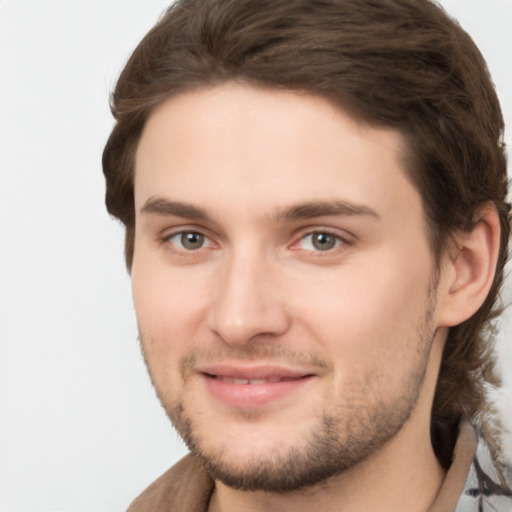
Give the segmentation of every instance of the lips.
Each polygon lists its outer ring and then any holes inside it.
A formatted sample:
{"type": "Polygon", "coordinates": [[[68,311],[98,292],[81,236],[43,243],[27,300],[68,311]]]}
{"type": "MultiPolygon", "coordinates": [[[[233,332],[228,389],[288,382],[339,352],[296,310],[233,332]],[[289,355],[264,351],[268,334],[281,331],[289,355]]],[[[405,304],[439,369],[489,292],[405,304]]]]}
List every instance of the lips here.
{"type": "Polygon", "coordinates": [[[280,379],[276,378],[270,379],[257,379],[237,378],[222,376],[213,376],[211,377],[219,379],[223,382],[238,385],[259,385],[271,383],[280,382],[284,380],[292,380],[290,379],[280,379]]]}
{"type": "Polygon", "coordinates": [[[299,390],[314,378],[314,375],[306,371],[274,366],[259,366],[245,367],[230,365],[217,365],[201,368],[198,372],[211,396],[216,400],[231,407],[246,409],[255,409],[286,398],[299,390]]]}
{"type": "Polygon", "coordinates": [[[270,382],[277,382],[287,380],[298,379],[312,374],[306,370],[296,369],[271,365],[263,365],[247,366],[224,364],[218,364],[199,368],[198,371],[214,378],[227,378],[247,380],[264,380],[270,382]]]}

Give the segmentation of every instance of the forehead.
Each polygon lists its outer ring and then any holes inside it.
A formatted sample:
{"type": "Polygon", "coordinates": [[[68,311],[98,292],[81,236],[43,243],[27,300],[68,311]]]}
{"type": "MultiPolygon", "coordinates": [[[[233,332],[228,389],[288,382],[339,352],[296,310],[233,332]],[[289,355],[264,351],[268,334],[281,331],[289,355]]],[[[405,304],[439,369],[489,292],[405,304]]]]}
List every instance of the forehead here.
{"type": "Polygon", "coordinates": [[[148,199],[161,196],[182,200],[208,207],[224,209],[234,215],[252,206],[262,211],[307,199],[324,200],[345,199],[353,203],[370,204],[386,213],[396,213],[396,199],[401,198],[403,208],[418,208],[419,197],[407,178],[401,156],[404,143],[402,136],[395,130],[373,127],[360,123],[323,98],[294,92],[260,89],[238,84],[225,84],[220,86],[196,90],[171,98],[157,108],[147,121],[136,155],[135,176],[135,196],[137,212],[148,199]]]}

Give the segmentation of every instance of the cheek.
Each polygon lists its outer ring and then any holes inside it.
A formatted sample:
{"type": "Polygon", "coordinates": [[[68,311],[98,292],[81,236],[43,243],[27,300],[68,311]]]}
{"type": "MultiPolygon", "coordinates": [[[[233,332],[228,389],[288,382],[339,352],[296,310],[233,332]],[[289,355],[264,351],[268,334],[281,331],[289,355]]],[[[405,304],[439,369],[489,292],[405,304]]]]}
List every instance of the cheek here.
{"type": "Polygon", "coordinates": [[[172,272],[156,264],[150,265],[136,259],[133,266],[132,275],[132,295],[140,333],[143,340],[146,356],[154,360],[171,357],[175,359],[179,357],[186,351],[187,345],[198,337],[198,332],[204,324],[201,320],[201,315],[205,308],[200,299],[206,295],[200,276],[184,276],[178,272],[172,272]]]}
{"type": "MultiPolygon", "coordinates": [[[[300,318],[305,327],[338,362],[350,361],[351,365],[355,367],[367,366],[372,360],[396,358],[397,351],[415,350],[419,328],[424,321],[430,283],[429,272],[420,272],[416,269],[429,268],[429,262],[390,254],[382,254],[372,259],[372,264],[368,261],[361,261],[356,264],[348,265],[332,273],[329,278],[309,285],[307,294],[302,294],[302,301],[296,303],[296,318],[300,318]]],[[[422,254],[417,257],[426,259],[422,254]]]]}

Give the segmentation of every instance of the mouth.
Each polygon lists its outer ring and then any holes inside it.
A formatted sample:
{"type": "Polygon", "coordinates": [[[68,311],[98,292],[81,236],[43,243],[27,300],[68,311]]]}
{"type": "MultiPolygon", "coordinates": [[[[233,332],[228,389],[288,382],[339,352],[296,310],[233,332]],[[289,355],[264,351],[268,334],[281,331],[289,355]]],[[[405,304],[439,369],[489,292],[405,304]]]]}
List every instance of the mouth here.
{"type": "MultiPolygon", "coordinates": [[[[205,374],[207,377],[215,379],[220,380],[225,383],[237,385],[260,385],[271,384],[279,382],[285,382],[290,381],[297,380],[297,378],[282,378],[260,379],[236,378],[232,377],[220,376],[205,374]]],[[[298,378],[306,378],[311,375],[306,375],[298,378]]]]}
{"type": "Polygon", "coordinates": [[[272,402],[279,401],[291,396],[302,388],[307,383],[314,379],[315,375],[305,371],[279,367],[266,366],[252,367],[246,367],[223,365],[205,368],[198,372],[206,386],[208,392],[215,400],[231,407],[246,409],[256,409],[272,402]]]}

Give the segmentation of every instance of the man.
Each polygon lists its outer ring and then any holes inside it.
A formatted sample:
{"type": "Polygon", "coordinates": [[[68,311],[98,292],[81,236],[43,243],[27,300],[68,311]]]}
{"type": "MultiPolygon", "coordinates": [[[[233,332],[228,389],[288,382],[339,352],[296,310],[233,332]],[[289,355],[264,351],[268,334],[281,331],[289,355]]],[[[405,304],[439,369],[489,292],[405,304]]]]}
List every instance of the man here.
{"type": "Polygon", "coordinates": [[[488,327],[502,280],[510,227],[502,116],[484,61],[468,35],[435,4],[421,0],[179,0],[141,42],[120,76],[111,104],[117,121],[103,155],[108,210],[126,225],[126,252],[144,357],[161,404],[192,452],[142,493],[129,508],[130,512],[199,511],[437,511],[512,510],[512,499],[489,414],[485,387],[497,384],[488,327]]]}

